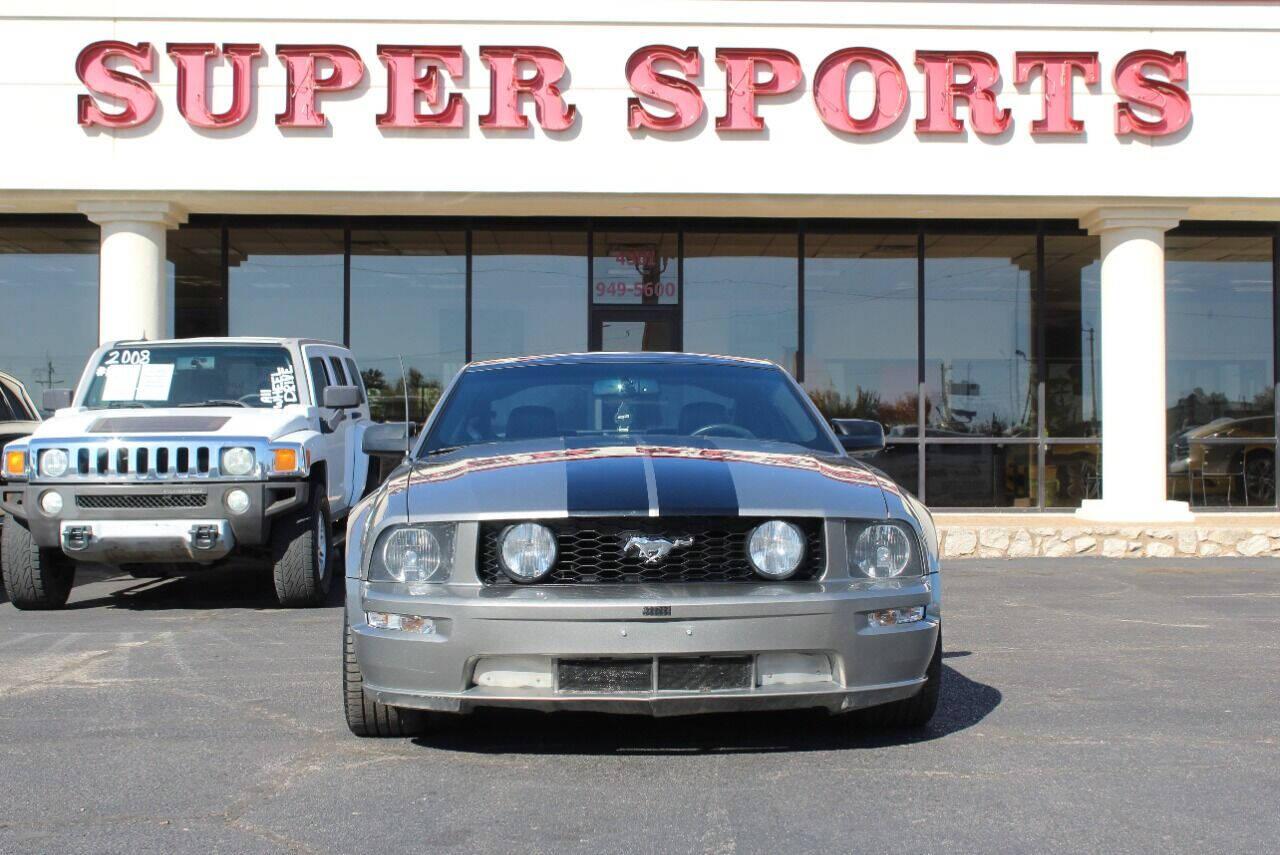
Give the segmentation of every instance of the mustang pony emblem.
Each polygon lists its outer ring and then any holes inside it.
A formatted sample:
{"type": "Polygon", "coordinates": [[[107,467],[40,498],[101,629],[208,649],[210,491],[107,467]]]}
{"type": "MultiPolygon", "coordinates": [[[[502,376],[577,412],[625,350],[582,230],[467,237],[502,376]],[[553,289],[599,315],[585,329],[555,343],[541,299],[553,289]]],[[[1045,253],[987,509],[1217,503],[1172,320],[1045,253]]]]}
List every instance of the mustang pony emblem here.
{"type": "Polygon", "coordinates": [[[656,564],[669,555],[673,549],[687,547],[693,544],[693,537],[684,537],[673,540],[636,535],[630,537],[626,542],[623,548],[624,555],[636,554],[644,564],[656,564]]]}

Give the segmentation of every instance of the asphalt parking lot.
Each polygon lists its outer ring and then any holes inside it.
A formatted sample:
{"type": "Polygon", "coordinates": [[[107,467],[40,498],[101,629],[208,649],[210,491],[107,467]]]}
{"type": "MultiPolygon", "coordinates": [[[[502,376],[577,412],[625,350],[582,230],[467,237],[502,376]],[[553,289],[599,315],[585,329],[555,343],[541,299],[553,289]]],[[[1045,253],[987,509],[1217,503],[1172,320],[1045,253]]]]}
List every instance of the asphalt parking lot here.
{"type": "Polygon", "coordinates": [[[955,563],[944,570],[946,668],[942,709],[928,732],[908,737],[856,732],[839,720],[800,714],[655,720],[527,713],[485,713],[422,740],[369,741],[348,735],[339,704],[340,610],[284,611],[274,608],[269,579],[242,572],[146,583],[101,572],[81,581],[64,613],[20,613],[0,599],[0,850],[7,852],[345,852],[514,851],[534,852],[1021,851],[1272,851],[1280,834],[1280,572],[1275,562],[1089,562],[955,563]]]}

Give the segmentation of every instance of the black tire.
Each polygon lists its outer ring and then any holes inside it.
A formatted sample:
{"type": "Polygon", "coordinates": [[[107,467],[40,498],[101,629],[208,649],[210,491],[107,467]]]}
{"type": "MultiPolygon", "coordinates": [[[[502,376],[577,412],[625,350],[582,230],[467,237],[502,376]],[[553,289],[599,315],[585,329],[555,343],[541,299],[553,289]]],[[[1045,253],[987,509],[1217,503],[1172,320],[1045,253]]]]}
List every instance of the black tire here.
{"type": "Polygon", "coordinates": [[[65,606],[73,585],[76,568],[75,562],[56,548],[41,548],[35,542],[25,521],[9,516],[0,535],[0,572],[8,598],[16,608],[23,610],[56,610],[65,606]]]}
{"type": "Polygon", "coordinates": [[[343,690],[346,721],[351,732],[358,737],[402,738],[420,735],[427,730],[433,716],[428,712],[399,708],[383,704],[371,699],[363,687],[363,678],[355,653],[354,636],[344,616],[343,665],[343,690]]]}
{"type": "Polygon", "coordinates": [[[1243,456],[1239,462],[1239,471],[1241,471],[1241,491],[1246,497],[1247,505],[1271,505],[1275,503],[1276,493],[1276,479],[1274,455],[1265,451],[1252,451],[1243,456]]]}
{"type": "Polygon", "coordinates": [[[939,635],[934,652],[926,671],[926,681],[919,692],[911,697],[862,710],[857,715],[858,723],[871,728],[897,730],[922,728],[927,725],[935,713],[939,701],[942,678],[942,654],[941,635],[939,635]]]}
{"type": "Polygon", "coordinates": [[[331,521],[323,484],[312,484],[310,501],[296,516],[292,515],[278,520],[273,528],[271,539],[274,584],[279,604],[285,607],[314,607],[323,604],[327,598],[333,575],[334,551],[331,521]]]}

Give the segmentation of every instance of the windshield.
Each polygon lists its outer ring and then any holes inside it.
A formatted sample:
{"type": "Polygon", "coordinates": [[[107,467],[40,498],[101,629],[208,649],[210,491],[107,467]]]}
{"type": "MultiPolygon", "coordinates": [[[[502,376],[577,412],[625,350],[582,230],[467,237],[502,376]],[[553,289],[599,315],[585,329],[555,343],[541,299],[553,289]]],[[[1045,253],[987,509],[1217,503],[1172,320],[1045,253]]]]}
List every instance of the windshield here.
{"type": "Polygon", "coordinates": [[[576,364],[527,365],[466,371],[455,385],[423,446],[424,455],[489,442],[556,438],[573,441],[637,441],[679,445],[711,445],[717,437],[750,444],[785,443],[829,453],[837,452],[806,401],[779,369],[743,365],[640,362],[604,362],[576,364]]]}
{"type": "Polygon", "coordinates": [[[105,352],[96,368],[84,402],[86,408],[236,406],[255,408],[278,408],[299,402],[298,387],[292,358],[288,350],[280,346],[202,345],[141,346],[112,349],[105,352]]]}

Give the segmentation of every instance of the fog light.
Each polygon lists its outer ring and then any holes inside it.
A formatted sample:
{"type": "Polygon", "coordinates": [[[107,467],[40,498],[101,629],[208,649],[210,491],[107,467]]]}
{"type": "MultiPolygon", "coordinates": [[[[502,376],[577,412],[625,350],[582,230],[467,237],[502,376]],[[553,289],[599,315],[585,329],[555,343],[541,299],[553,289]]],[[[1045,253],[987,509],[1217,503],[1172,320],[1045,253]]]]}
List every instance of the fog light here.
{"type": "Polygon", "coordinates": [[[370,628],[430,635],[436,634],[436,626],[433,619],[421,616],[376,612],[366,612],[366,621],[370,628]]]}
{"type": "Polygon", "coordinates": [[[226,494],[225,501],[228,510],[234,514],[242,514],[248,511],[250,506],[250,496],[243,490],[237,489],[233,489],[226,494]]]}
{"type": "Polygon", "coordinates": [[[872,626],[886,627],[923,621],[926,607],[920,606],[906,608],[881,610],[869,614],[869,620],[872,626]]]}
{"type": "Polygon", "coordinates": [[[64,504],[63,499],[57,491],[48,491],[43,493],[40,499],[40,505],[42,509],[47,515],[54,516],[58,514],[63,510],[64,504]]]}
{"type": "Polygon", "coordinates": [[[473,674],[473,683],[478,686],[511,689],[527,688],[552,689],[552,666],[550,658],[535,656],[496,656],[483,658],[477,662],[473,674]]]}

